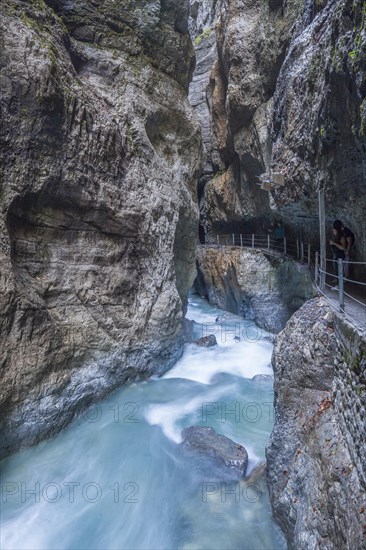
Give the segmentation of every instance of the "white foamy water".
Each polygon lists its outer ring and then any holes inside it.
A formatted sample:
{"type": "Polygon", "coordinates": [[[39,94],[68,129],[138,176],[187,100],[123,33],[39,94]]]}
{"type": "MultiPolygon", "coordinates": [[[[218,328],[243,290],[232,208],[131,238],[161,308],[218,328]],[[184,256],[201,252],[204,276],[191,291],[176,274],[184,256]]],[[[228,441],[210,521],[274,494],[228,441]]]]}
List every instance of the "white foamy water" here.
{"type": "Polygon", "coordinates": [[[34,447],[23,451],[2,462],[2,507],[1,548],[20,550],[98,549],[103,550],[213,549],[222,550],[269,550],[286,548],[283,537],[272,521],[266,488],[263,481],[257,483],[252,491],[244,481],[235,480],[209,457],[187,454],[180,446],[182,429],[194,425],[211,426],[218,432],[245,446],[249,456],[249,471],[264,458],[264,452],[273,424],[273,388],[270,382],[251,381],[253,375],[271,373],[269,365],[272,346],[254,324],[230,315],[216,323],[222,312],[195,296],[191,296],[187,317],[196,321],[195,332],[197,338],[215,332],[218,342],[218,347],[207,349],[188,344],[181,359],[164,377],[123,387],[93,407],[57,436],[34,447]]]}
{"type": "Polygon", "coordinates": [[[257,374],[272,374],[272,370],[269,366],[272,350],[272,345],[267,341],[256,342],[256,346],[251,342],[233,342],[227,342],[223,343],[219,342],[218,346],[207,348],[200,348],[194,344],[188,344],[182,359],[166,374],[166,378],[185,378],[206,384],[210,384],[215,375],[221,373],[226,373],[247,378],[251,378],[257,374]]]}
{"type": "MultiPolygon", "coordinates": [[[[177,443],[182,441],[180,422],[189,415],[202,408],[203,399],[209,402],[218,402],[227,392],[231,388],[226,387],[208,391],[206,391],[203,398],[202,393],[196,397],[189,400],[183,399],[177,399],[172,403],[153,405],[149,406],[146,411],[145,416],[150,425],[159,425],[163,431],[166,437],[177,443]]],[[[235,390],[235,386],[232,384],[232,390],[235,390]]]]}
{"type": "Polygon", "coordinates": [[[270,363],[273,345],[265,338],[269,335],[263,330],[233,314],[227,314],[205,302],[199,307],[192,299],[187,315],[188,319],[195,321],[194,336],[198,338],[213,334],[217,341],[217,346],[206,348],[199,347],[195,344],[188,344],[182,357],[176,364],[164,377],[169,378],[185,378],[203,383],[208,385],[217,373],[226,373],[251,379],[255,374],[272,374],[270,363]]]}

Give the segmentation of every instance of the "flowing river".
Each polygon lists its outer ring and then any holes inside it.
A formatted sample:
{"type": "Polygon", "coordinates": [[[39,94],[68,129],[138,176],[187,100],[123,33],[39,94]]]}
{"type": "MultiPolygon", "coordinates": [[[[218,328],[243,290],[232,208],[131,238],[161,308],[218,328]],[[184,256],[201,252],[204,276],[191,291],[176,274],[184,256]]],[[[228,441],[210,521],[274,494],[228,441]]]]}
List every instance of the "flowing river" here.
{"type": "Polygon", "coordinates": [[[125,386],[89,409],[65,430],[53,438],[10,457],[2,462],[2,513],[1,548],[21,550],[86,549],[116,550],[225,549],[271,550],[287,548],[283,536],[272,520],[267,490],[263,479],[254,477],[248,480],[235,480],[231,472],[220,467],[209,457],[186,453],[180,444],[182,428],[195,425],[211,426],[218,432],[245,446],[249,456],[248,473],[264,459],[264,452],[273,424],[273,383],[269,380],[251,380],[255,374],[271,374],[270,361],[272,345],[264,333],[252,323],[231,315],[221,317],[224,312],[210,305],[195,295],[191,295],[187,318],[196,321],[194,328],[196,338],[214,332],[219,345],[209,349],[187,343],[182,359],[164,376],[125,386]]]}

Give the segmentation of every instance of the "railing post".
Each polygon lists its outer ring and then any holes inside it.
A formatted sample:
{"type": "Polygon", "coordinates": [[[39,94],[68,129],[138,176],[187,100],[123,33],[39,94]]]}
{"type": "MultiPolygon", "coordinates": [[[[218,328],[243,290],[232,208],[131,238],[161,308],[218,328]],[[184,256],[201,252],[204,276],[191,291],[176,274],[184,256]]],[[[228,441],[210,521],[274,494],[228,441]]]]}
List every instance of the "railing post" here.
{"type": "Polygon", "coordinates": [[[296,241],[297,253],[297,258],[301,257],[300,256],[299,249],[299,242],[298,237],[296,241]]]}
{"type": "Polygon", "coordinates": [[[233,233],[232,236],[233,246],[235,246],[235,236],[233,233]]]}
{"type": "Polygon", "coordinates": [[[319,274],[319,253],[320,252],[316,251],[315,258],[315,283],[318,284],[319,274]]]}
{"type": "Polygon", "coordinates": [[[284,237],[283,243],[284,251],[284,255],[288,254],[287,253],[287,248],[286,237],[284,237]]]}
{"type": "Polygon", "coordinates": [[[301,243],[301,257],[300,259],[303,264],[304,261],[304,244],[302,240],[301,243]]]}
{"type": "Polygon", "coordinates": [[[268,234],[267,237],[267,247],[269,251],[270,249],[270,234],[268,234]]]}
{"type": "Polygon", "coordinates": [[[243,247],[242,233],[241,235],[240,233],[240,246],[243,247]]]}
{"type": "Polygon", "coordinates": [[[325,210],[324,189],[320,189],[318,193],[319,211],[319,222],[320,244],[320,288],[324,293],[325,287],[325,272],[327,271],[326,258],[326,237],[325,214],[325,210]]]}
{"type": "Polygon", "coordinates": [[[325,278],[326,264],[326,260],[322,258],[322,254],[320,251],[320,261],[319,274],[320,272],[319,279],[319,284],[320,290],[324,292],[325,290],[325,278]]]}
{"type": "Polygon", "coordinates": [[[255,244],[255,236],[256,235],[252,234],[252,248],[254,248],[255,244]]]}
{"type": "Polygon", "coordinates": [[[310,269],[311,261],[311,246],[309,242],[308,247],[308,266],[310,269]]]}
{"type": "Polygon", "coordinates": [[[344,299],[344,284],[343,265],[343,261],[340,257],[338,260],[338,281],[339,295],[339,299],[340,311],[343,312],[345,308],[344,299]]]}

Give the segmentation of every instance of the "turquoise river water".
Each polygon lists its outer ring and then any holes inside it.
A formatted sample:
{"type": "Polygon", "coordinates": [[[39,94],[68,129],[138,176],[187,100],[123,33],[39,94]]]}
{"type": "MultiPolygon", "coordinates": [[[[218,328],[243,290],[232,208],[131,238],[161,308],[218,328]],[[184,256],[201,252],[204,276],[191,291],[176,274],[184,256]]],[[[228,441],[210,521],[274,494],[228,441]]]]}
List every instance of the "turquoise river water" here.
{"type": "Polygon", "coordinates": [[[180,445],[182,428],[194,425],[211,426],[218,432],[245,446],[249,456],[249,472],[264,459],[265,448],[273,425],[273,386],[271,381],[256,381],[251,378],[257,374],[271,374],[270,361],[272,345],[263,332],[252,323],[231,315],[220,317],[225,313],[192,294],[186,318],[196,320],[195,335],[199,337],[214,332],[219,345],[210,349],[187,343],[183,356],[165,376],[123,387],[89,409],[60,434],[32,448],[24,450],[1,462],[2,502],[1,548],[20,550],[92,549],[111,550],[205,549],[232,550],[270,550],[287,548],[282,534],[273,522],[264,479],[239,480],[208,457],[189,454],[180,445]]]}

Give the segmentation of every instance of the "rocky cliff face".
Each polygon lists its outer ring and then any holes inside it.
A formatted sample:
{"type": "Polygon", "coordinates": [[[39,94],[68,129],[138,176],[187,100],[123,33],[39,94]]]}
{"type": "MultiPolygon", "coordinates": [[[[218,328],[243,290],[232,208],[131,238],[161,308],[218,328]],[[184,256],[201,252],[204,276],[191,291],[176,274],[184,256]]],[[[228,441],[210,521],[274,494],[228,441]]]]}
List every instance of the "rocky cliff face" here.
{"type": "Polygon", "coordinates": [[[201,179],[201,210],[202,238],[210,239],[211,232],[246,232],[259,231],[271,215],[282,216],[289,233],[305,234],[307,238],[317,240],[317,189],[325,186],[328,223],[338,216],[356,232],[359,256],[363,258],[366,253],[363,197],[366,183],[366,103],[366,15],[364,3],[351,0],[321,1],[312,0],[298,1],[221,0],[200,3],[206,17],[193,8],[197,4],[191,0],[191,17],[200,24],[193,27],[198,57],[202,55],[206,68],[200,79],[193,78],[191,95],[197,97],[196,86],[200,88],[202,103],[192,102],[198,110],[206,109],[210,117],[204,124],[212,130],[203,134],[206,153],[206,168],[201,179]],[[270,194],[256,186],[256,176],[269,168],[284,173],[286,182],[285,188],[276,186],[270,194]],[[204,53],[210,51],[210,59],[204,53]],[[212,59],[211,72],[208,66],[212,59]]]}
{"type": "Polygon", "coordinates": [[[323,548],[328,550],[364,548],[366,523],[365,518],[366,502],[365,419],[366,397],[365,362],[365,339],[354,328],[335,316],[323,300],[317,299],[308,302],[294,315],[277,338],[272,360],[275,379],[275,425],[267,452],[268,480],[274,516],[284,531],[291,549],[310,549],[323,548]]]}
{"type": "Polygon", "coordinates": [[[191,0],[191,30],[194,40],[198,63],[190,89],[190,98],[200,118],[205,114],[203,137],[206,164],[200,182],[200,199],[202,232],[209,241],[211,232],[245,232],[247,228],[261,227],[264,218],[269,218],[270,206],[268,194],[258,188],[256,177],[268,167],[271,161],[271,138],[272,99],[277,78],[288,42],[291,28],[300,8],[291,3],[283,18],[280,2],[271,6],[256,0],[232,1],[221,0],[198,3],[191,0]]]}
{"type": "Polygon", "coordinates": [[[306,2],[301,19],[297,22],[277,83],[274,98],[273,131],[273,166],[285,174],[287,184],[284,189],[277,189],[273,194],[274,201],[286,221],[294,226],[300,226],[310,234],[314,232],[312,225],[317,217],[317,188],[325,188],[328,223],[338,217],[351,227],[356,234],[359,257],[364,259],[366,252],[365,225],[366,155],[366,10],[364,1],[340,0],[332,2],[306,2]]]}
{"type": "MultiPolygon", "coordinates": [[[[318,246],[318,189],[325,189],[327,224],[340,217],[356,234],[356,259],[364,260],[366,255],[365,195],[366,177],[366,11],[364,2],[349,0],[312,0],[298,1],[220,0],[197,3],[191,0],[191,30],[199,60],[202,55],[200,78],[194,76],[189,95],[196,111],[205,113],[203,138],[205,149],[205,167],[200,180],[201,239],[214,244],[213,233],[260,233],[273,215],[283,218],[288,236],[301,235],[318,246]],[[285,187],[274,187],[269,194],[256,186],[256,176],[269,169],[285,174],[285,187]]],[[[325,303],[317,300],[308,302],[292,317],[278,337],[274,354],[276,423],[268,451],[268,477],[274,516],[286,534],[291,549],[365,548],[365,360],[364,339],[330,312],[325,303]]],[[[266,316],[260,308],[275,313],[275,320],[286,320],[285,303],[279,306],[281,298],[280,286],[270,288],[264,274],[276,272],[262,254],[257,258],[237,249],[221,250],[211,246],[198,252],[199,285],[213,303],[237,313],[251,314],[257,323],[273,323],[271,315],[266,316]],[[258,310],[242,307],[256,295],[262,296],[258,310]]]]}
{"type": "Polygon", "coordinates": [[[261,250],[251,250],[234,247],[208,246],[198,246],[197,255],[197,274],[196,286],[200,294],[216,306],[254,321],[260,327],[271,332],[279,333],[294,312],[307,300],[313,296],[312,284],[308,269],[288,259],[274,256],[261,250]]]}
{"type": "Polygon", "coordinates": [[[194,53],[188,33],[188,5],[186,1],[138,2],[38,0],[29,4],[20,0],[3,0],[1,21],[3,41],[1,52],[1,139],[3,167],[0,192],[1,258],[0,288],[1,364],[1,390],[3,453],[12,452],[22,443],[32,443],[65,425],[79,409],[126,379],[166,370],[179,353],[182,341],[181,322],[189,287],[193,281],[197,216],[196,205],[196,181],[200,166],[200,133],[185,95],[194,64],[194,53]]]}

